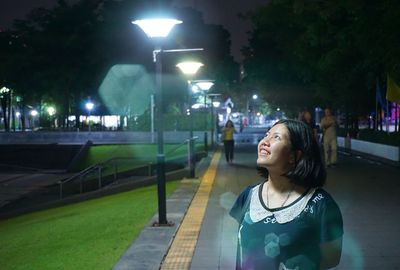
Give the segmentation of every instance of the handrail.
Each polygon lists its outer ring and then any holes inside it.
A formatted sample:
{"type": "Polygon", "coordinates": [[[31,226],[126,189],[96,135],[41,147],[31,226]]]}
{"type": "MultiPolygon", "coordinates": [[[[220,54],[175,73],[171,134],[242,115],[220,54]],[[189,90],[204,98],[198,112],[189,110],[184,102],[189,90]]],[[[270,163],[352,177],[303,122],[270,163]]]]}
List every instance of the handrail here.
{"type": "Polygon", "coordinates": [[[83,176],[87,174],[92,172],[93,170],[98,168],[99,167],[98,164],[94,164],[81,171],[76,174],[75,174],[64,180],[61,180],[56,183],[60,184],[64,184],[67,183],[71,181],[75,178],[79,176],[83,176]]]}
{"type": "MultiPolygon", "coordinates": [[[[113,157],[103,162],[92,165],[72,176],[64,180],[57,181],[60,187],[60,200],[63,196],[63,185],[64,185],[77,179],[81,179],[80,186],[80,193],[84,192],[83,191],[83,182],[82,180],[85,176],[98,171],[98,178],[99,188],[101,188],[102,184],[101,180],[102,176],[102,169],[107,167],[110,163],[114,163],[114,180],[117,180],[117,173],[118,175],[116,160],[131,160],[135,158],[129,157],[113,157]]],[[[174,148],[167,152],[166,155],[169,155],[177,150],[184,145],[192,140],[198,139],[198,136],[193,136],[193,137],[185,140],[174,148]]],[[[152,162],[148,162],[149,170],[149,175],[151,175],[151,168],[152,162]]]]}
{"type": "Polygon", "coordinates": [[[187,143],[191,140],[195,140],[198,139],[198,136],[194,136],[191,138],[189,138],[185,140],[177,146],[169,151],[165,154],[166,156],[174,152],[178,149],[183,145],[187,143]]]}

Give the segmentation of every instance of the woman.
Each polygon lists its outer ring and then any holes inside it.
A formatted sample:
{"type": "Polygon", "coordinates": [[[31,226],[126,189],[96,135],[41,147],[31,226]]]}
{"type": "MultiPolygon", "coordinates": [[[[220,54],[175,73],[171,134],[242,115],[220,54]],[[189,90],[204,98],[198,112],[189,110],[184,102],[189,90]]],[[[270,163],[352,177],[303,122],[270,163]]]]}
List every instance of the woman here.
{"type": "Polygon", "coordinates": [[[222,136],[224,145],[226,161],[231,164],[233,162],[234,154],[234,136],[235,130],[233,122],[230,120],[228,120],[225,125],[225,126],[222,131],[222,136]]]}
{"type": "Polygon", "coordinates": [[[341,213],[336,203],[332,198],[322,187],[326,178],[326,173],[317,144],[311,130],[303,122],[295,120],[280,120],[274,125],[260,142],[258,146],[258,153],[257,164],[265,180],[260,184],[246,188],[238,198],[230,213],[239,222],[237,263],[236,269],[296,269],[301,270],[324,269],[336,266],[340,261],[342,245],[343,225],[341,213]]]}

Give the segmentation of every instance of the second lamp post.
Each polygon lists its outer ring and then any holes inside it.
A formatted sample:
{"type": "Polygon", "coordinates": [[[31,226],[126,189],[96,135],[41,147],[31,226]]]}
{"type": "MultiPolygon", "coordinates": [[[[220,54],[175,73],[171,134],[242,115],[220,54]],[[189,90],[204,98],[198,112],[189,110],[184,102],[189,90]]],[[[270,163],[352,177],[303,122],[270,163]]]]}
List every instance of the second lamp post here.
{"type": "MultiPolygon", "coordinates": [[[[194,148],[193,125],[192,99],[192,81],[189,80],[187,81],[188,85],[188,96],[189,96],[188,100],[188,104],[190,116],[190,120],[189,143],[189,157],[188,161],[189,165],[189,177],[194,179],[195,175],[195,163],[194,148]]],[[[178,64],[177,63],[177,67],[186,75],[191,77],[195,75],[199,69],[203,64],[199,62],[182,62],[178,64]]]]}

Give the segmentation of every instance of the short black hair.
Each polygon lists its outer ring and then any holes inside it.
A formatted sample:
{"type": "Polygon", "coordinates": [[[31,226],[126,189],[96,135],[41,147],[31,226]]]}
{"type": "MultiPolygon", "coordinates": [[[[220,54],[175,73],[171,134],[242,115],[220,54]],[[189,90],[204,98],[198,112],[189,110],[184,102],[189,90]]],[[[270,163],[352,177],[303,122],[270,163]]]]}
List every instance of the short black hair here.
{"type": "Polygon", "coordinates": [[[228,123],[231,123],[232,127],[234,127],[234,124],[232,120],[228,120],[225,124],[225,127],[227,127],[228,123]]]}
{"type": "MultiPolygon", "coordinates": [[[[325,184],[326,178],[326,172],[319,147],[317,142],[313,135],[311,128],[301,121],[290,119],[283,119],[276,122],[273,126],[279,124],[283,124],[287,127],[293,151],[300,151],[301,154],[298,160],[296,160],[294,168],[283,175],[287,176],[290,179],[292,183],[308,188],[321,187],[325,184]]],[[[268,170],[262,167],[258,167],[259,174],[267,179],[268,176],[268,170]]]]}

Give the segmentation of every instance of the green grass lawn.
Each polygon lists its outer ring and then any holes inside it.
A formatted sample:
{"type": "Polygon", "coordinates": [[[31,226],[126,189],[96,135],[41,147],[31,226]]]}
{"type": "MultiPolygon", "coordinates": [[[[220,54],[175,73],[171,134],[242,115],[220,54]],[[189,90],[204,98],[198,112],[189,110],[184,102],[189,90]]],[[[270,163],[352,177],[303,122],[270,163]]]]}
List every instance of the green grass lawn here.
{"type": "MultiPolygon", "coordinates": [[[[156,185],[114,195],[53,209],[37,212],[6,220],[0,222],[0,269],[72,269],[111,269],[123,254],[157,210],[157,196],[156,185]]],[[[167,182],[167,197],[177,186],[179,181],[167,182]]]]}
{"type": "MultiPolygon", "coordinates": [[[[98,145],[90,147],[87,155],[81,161],[79,165],[79,170],[83,170],[91,165],[101,163],[116,157],[125,158],[131,158],[131,160],[123,161],[119,161],[119,169],[126,170],[145,165],[151,162],[155,163],[157,154],[157,145],[153,144],[134,144],[130,145],[98,145]]],[[[183,145],[177,148],[178,145],[172,144],[165,144],[164,151],[166,160],[173,159],[178,157],[187,156],[187,146],[183,145]]],[[[204,147],[202,144],[195,144],[196,151],[202,151],[204,147]]]]}

